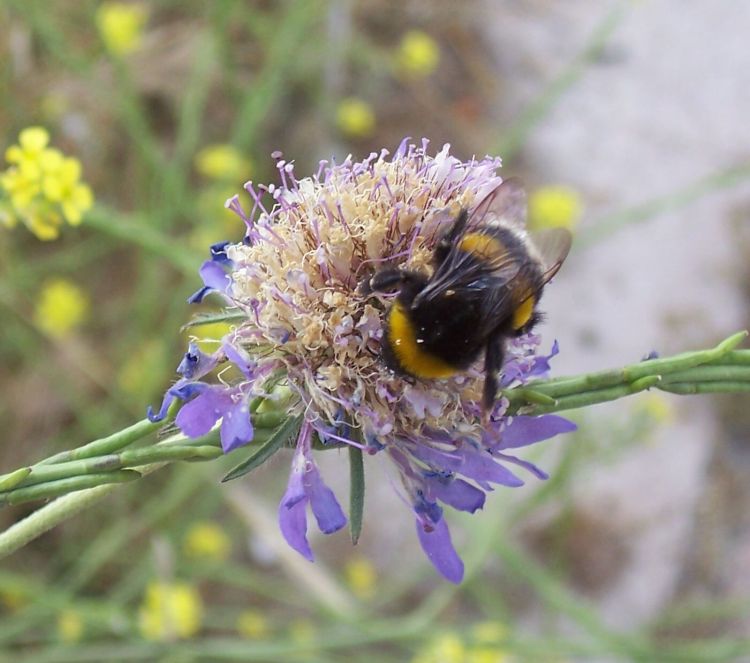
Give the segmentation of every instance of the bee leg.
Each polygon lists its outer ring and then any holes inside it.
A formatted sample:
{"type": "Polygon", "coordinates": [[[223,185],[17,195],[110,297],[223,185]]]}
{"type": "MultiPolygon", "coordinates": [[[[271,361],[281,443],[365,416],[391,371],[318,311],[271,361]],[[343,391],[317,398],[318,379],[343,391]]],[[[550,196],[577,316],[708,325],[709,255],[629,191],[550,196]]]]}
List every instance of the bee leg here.
{"type": "Polygon", "coordinates": [[[495,402],[497,393],[499,372],[502,367],[504,359],[504,354],[503,339],[499,337],[491,337],[487,344],[485,354],[485,376],[482,405],[485,413],[490,412],[495,402]]]}

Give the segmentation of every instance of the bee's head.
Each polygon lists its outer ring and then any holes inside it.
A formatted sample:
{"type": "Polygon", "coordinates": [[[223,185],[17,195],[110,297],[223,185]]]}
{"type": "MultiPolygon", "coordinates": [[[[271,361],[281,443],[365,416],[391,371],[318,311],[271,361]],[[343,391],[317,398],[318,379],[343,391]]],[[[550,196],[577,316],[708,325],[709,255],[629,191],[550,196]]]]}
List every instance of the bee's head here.
{"type": "Polygon", "coordinates": [[[399,300],[410,307],[412,301],[427,284],[429,278],[418,272],[395,269],[388,269],[378,272],[370,278],[362,282],[359,287],[360,293],[366,295],[377,293],[398,291],[399,300]]]}

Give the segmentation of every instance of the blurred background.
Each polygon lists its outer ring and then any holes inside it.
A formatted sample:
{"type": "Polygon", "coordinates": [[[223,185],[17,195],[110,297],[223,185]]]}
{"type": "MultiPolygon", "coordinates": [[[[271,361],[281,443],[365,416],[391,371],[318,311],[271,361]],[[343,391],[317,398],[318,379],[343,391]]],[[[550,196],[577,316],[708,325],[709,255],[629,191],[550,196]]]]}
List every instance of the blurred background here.
{"type": "MultiPolygon", "coordinates": [[[[200,285],[197,270],[213,241],[241,239],[245,227],[222,206],[246,181],[275,182],[273,151],[281,150],[302,177],[329,156],[362,158],[383,147],[393,150],[404,136],[428,137],[435,152],[447,141],[459,157],[501,155],[504,174],[522,176],[530,192],[532,225],[568,225],[576,236],[574,251],[545,297],[545,344],[560,341],[554,374],[576,373],[635,362],[653,350],[665,354],[709,346],[750,323],[750,99],[748,93],[750,5],[729,0],[647,0],[621,3],[569,0],[431,2],[427,0],[143,0],[139,2],[0,0],[0,136],[3,151],[30,125],[46,129],[51,144],[69,157],[65,186],[73,206],[57,223],[16,223],[0,206],[0,468],[5,471],[106,434],[141,418],[169,385],[188,338],[180,329],[197,310],[184,302],[200,285]]],[[[11,661],[413,661],[417,663],[494,663],[516,661],[750,661],[750,417],[746,397],[694,398],[646,394],[573,415],[581,430],[533,452],[552,479],[494,493],[483,514],[449,517],[469,573],[462,586],[450,586],[438,577],[418,549],[410,513],[397,501],[377,457],[369,459],[364,534],[354,549],[345,532],[312,541],[319,560],[312,566],[280,543],[274,514],[289,472],[286,452],[241,481],[221,486],[217,480],[238,458],[206,464],[178,464],[127,487],[5,560],[0,573],[0,655],[11,661]]],[[[328,452],[322,470],[338,494],[347,495],[346,457],[328,452]]],[[[0,511],[3,528],[32,511],[34,504],[0,511]]]]}

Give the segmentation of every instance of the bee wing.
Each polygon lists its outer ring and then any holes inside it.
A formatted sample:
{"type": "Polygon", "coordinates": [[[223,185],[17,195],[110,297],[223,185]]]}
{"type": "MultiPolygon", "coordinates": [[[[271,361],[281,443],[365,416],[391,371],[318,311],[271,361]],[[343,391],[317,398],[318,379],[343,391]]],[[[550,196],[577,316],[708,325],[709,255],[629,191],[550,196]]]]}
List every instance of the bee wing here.
{"type": "Polygon", "coordinates": [[[566,228],[554,228],[546,230],[535,232],[531,234],[531,239],[541,258],[544,268],[543,279],[545,284],[552,279],[559,270],[567,256],[571,247],[572,241],[572,235],[566,228]]]}
{"type": "Polygon", "coordinates": [[[519,179],[515,178],[507,178],[481,201],[471,213],[471,224],[485,224],[497,220],[508,226],[522,230],[526,228],[527,202],[525,191],[519,179]]]}
{"type": "Polygon", "coordinates": [[[465,291],[476,292],[500,288],[512,280],[519,273],[520,265],[508,254],[503,254],[481,262],[473,259],[470,254],[453,248],[448,254],[445,259],[437,268],[430,280],[428,286],[421,291],[415,301],[429,301],[452,289],[465,291]]]}
{"type": "Polygon", "coordinates": [[[567,229],[556,228],[538,232],[532,235],[533,244],[542,260],[543,268],[542,281],[540,287],[535,290],[529,289],[519,298],[516,292],[515,302],[513,295],[513,282],[524,269],[519,268],[513,273],[505,280],[500,278],[491,285],[486,291],[486,295],[483,301],[480,326],[490,328],[500,320],[505,319],[519,300],[538,295],[544,285],[558,272],[570,249],[572,241],[572,235],[567,229]]]}

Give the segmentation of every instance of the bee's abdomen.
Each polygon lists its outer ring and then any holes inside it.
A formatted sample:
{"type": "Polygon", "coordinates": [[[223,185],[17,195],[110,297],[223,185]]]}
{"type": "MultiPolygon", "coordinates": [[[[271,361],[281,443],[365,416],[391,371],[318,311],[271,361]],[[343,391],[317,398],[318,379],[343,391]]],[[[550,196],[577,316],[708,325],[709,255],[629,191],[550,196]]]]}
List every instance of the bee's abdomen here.
{"type": "Polygon", "coordinates": [[[418,336],[418,326],[400,301],[395,301],[386,319],[383,343],[383,356],[387,364],[394,370],[424,379],[449,377],[457,373],[462,368],[431,352],[423,341],[418,336]]]}

